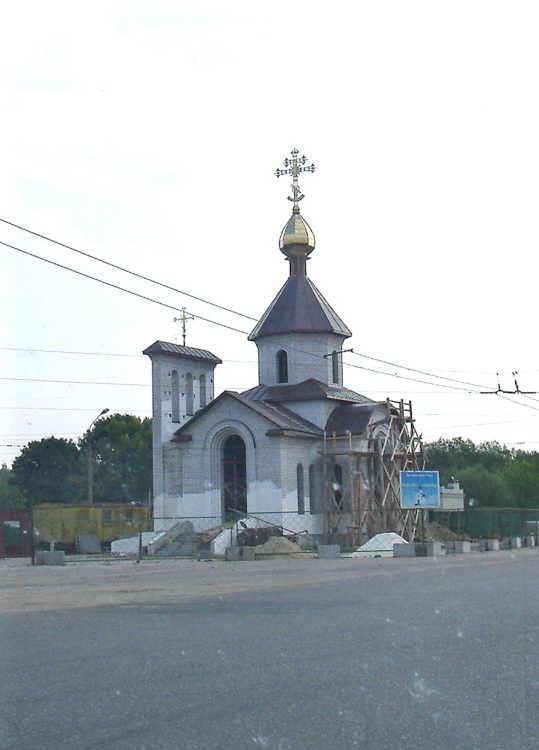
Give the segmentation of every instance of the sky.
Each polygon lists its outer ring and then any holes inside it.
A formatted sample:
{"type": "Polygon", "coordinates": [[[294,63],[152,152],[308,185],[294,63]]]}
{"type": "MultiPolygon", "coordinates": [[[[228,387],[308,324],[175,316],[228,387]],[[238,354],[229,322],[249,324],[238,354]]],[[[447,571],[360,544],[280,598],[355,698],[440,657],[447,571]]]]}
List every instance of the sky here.
{"type": "MultiPolygon", "coordinates": [[[[496,388],[496,371],[505,390],[515,389],[511,373],[516,369],[521,390],[539,391],[537,347],[537,209],[539,194],[538,5],[534,2],[435,1],[297,2],[130,0],[113,2],[22,2],[5,14],[0,34],[1,132],[0,217],[133,271],[257,319],[287,278],[288,269],[276,243],[290,214],[289,181],[273,174],[294,146],[318,167],[300,182],[306,197],[300,205],[318,240],[307,272],[355,335],[347,343],[345,385],[374,398],[412,399],[418,430],[427,441],[458,436],[539,451],[539,395],[502,397],[477,393],[496,388]]],[[[76,440],[101,410],[151,416],[151,363],[140,352],[157,339],[181,342],[176,310],[134,297],[0,244],[1,297],[0,302],[0,462],[9,464],[28,441],[52,435],[76,440]]],[[[249,333],[255,322],[134,277],[0,222],[0,241],[170,305],[249,333]]],[[[216,369],[216,390],[244,390],[257,383],[256,348],[244,334],[198,319],[188,322],[187,344],[213,351],[225,361],[216,369]]]]}

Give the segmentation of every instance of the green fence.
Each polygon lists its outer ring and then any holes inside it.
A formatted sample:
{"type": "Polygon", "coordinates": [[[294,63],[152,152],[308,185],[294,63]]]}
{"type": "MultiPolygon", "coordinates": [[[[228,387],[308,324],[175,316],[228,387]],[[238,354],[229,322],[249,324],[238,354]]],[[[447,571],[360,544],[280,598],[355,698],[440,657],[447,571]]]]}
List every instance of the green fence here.
{"type": "Polygon", "coordinates": [[[475,538],[524,536],[532,534],[539,535],[539,508],[469,508],[461,512],[447,512],[431,511],[429,520],[446,526],[456,533],[475,538]]]}

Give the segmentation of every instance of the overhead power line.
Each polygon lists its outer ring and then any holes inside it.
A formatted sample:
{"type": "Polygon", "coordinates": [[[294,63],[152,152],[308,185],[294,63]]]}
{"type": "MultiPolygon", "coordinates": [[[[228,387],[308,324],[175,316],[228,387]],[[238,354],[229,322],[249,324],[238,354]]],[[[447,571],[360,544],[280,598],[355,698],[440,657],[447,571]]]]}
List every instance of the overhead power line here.
{"type": "Polygon", "coordinates": [[[144,359],[144,355],[140,354],[113,353],[105,352],[89,352],[65,350],[56,350],[18,347],[0,347],[0,351],[8,351],[30,353],[48,353],[59,354],[78,355],[99,356],[122,357],[144,359]]]}
{"type": "MultiPolygon", "coordinates": [[[[0,244],[23,254],[50,264],[107,286],[161,306],[181,312],[181,309],[147,296],[132,291],[120,286],[77,270],[7,243],[0,241],[0,244]]],[[[466,391],[467,389],[417,379],[386,372],[349,363],[344,363],[349,366],[359,369],[414,382],[418,382],[438,387],[449,389],[466,391]]],[[[218,322],[201,316],[190,313],[196,318],[215,325],[243,334],[248,335],[248,332],[218,322]]],[[[296,350],[300,352],[320,359],[323,356],[317,354],[299,349],[296,350]]]]}
{"type": "Polygon", "coordinates": [[[44,431],[46,432],[34,433],[12,433],[4,434],[0,435],[1,438],[29,439],[37,437],[51,436],[52,432],[56,435],[68,436],[73,435],[79,435],[79,432],[70,432],[44,431]]]}
{"type": "Polygon", "coordinates": [[[84,251],[23,226],[0,217],[0,222],[52,243],[95,261],[116,269],[133,276],[161,287],[180,294],[222,310],[256,322],[258,319],[253,317],[185,291],[176,288],[152,278],[126,268],[84,251]]]}
{"type": "MultiPolygon", "coordinates": [[[[89,279],[139,298],[179,312],[184,312],[182,309],[128,289],[69,267],[13,245],[0,241],[0,244],[21,253],[89,279]]],[[[471,393],[479,393],[469,389],[405,376],[376,369],[357,365],[347,362],[346,366],[411,382],[416,382],[450,390],[471,393]]],[[[439,379],[460,383],[475,388],[486,386],[437,375],[433,373],[402,365],[366,355],[361,355],[354,352],[358,356],[363,356],[368,359],[422,374],[439,379]]],[[[190,312],[196,318],[217,326],[243,334],[248,336],[248,332],[190,312]]],[[[70,247],[65,246],[89,257],[137,276],[139,275],[129,271],[106,261],[70,247]]],[[[59,244],[63,244],[8,221],[0,218],[4,223],[9,224],[35,235],[59,244]]],[[[533,406],[500,396],[517,405],[539,411],[533,406]]],[[[322,356],[296,348],[299,352],[319,358],[322,356]]],[[[255,320],[250,316],[240,315],[255,320]]]]}
{"type": "Polygon", "coordinates": [[[430,385],[455,391],[462,391],[468,393],[478,393],[478,391],[473,391],[468,388],[464,388],[457,386],[447,385],[410,377],[388,372],[349,363],[343,363],[348,366],[365,371],[371,372],[388,376],[413,382],[430,385]]]}
{"type": "MultiPolygon", "coordinates": [[[[0,406],[0,410],[17,410],[21,411],[30,410],[60,411],[75,412],[73,411],[90,412],[94,412],[99,411],[100,407],[87,408],[77,407],[47,407],[25,406],[14,406],[11,405],[7,406],[0,406]]],[[[136,413],[147,414],[151,413],[151,409],[140,410],[142,409],[130,409],[124,407],[115,408],[115,413],[136,413]]]]}
{"type": "Polygon", "coordinates": [[[518,405],[535,411],[539,411],[539,408],[534,406],[517,401],[504,395],[499,395],[498,393],[498,398],[505,400],[518,405]]]}
{"type": "MultiPolygon", "coordinates": [[[[94,281],[144,300],[154,303],[172,310],[183,312],[182,309],[128,289],[69,267],[7,243],[0,241],[0,245],[4,246],[26,255],[71,272],[83,277],[94,281]]],[[[190,312],[191,315],[196,318],[232,331],[248,335],[248,332],[236,328],[204,317],[190,312]]]]}
{"type": "Polygon", "coordinates": [[[114,386],[148,387],[152,387],[150,384],[119,382],[93,381],[63,380],[57,379],[26,378],[24,377],[6,377],[0,376],[0,380],[5,381],[14,381],[37,382],[49,383],[72,384],[91,385],[114,386]]]}
{"type": "MultiPolygon", "coordinates": [[[[151,383],[137,383],[121,382],[117,381],[113,382],[101,381],[89,381],[54,379],[50,379],[0,376],[0,381],[42,382],[42,383],[65,384],[88,385],[111,386],[136,387],[151,388],[151,383]]],[[[225,386],[223,390],[247,390],[249,386],[243,386],[239,387],[235,386],[225,386]]]]}
{"type": "MultiPolygon", "coordinates": [[[[146,361],[145,355],[141,354],[132,354],[112,352],[87,352],[71,350],[55,350],[24,347],[0,347],[0,351],[9,351],[25,353],[46,353],[71,355],[94,356],[120,357],[135,358],[146,361]]],[[[249,364],[256,364],[256,360],[237,360],[223,359],[222,363],[249,364]]]]}
{"type": "Polygon", "coordinates": [[[352,353],[356,356],[388,365],[398,367],[398,368],[435,378],[470,386],[477,388],[482,388],[489,387],[482,384],[474,383],[436,374],[428,371],[414,368],[371,356],[363,354],[353,351],[352,353]]]}

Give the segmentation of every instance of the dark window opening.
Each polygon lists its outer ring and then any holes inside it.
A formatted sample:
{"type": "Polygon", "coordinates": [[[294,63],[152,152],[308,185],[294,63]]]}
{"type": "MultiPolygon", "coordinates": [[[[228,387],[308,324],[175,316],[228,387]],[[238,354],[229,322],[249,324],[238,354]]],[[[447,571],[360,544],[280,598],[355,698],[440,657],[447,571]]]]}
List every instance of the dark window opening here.
{"type": "Polygon", "coordinates": [[[179,387],[179,376],[177,371],[173,369],[172,374],[172,390],[171,394],[172,400],[172,422],[176,423],[180,423],[180,410],[179,387]]]}
{"type": "Polygon", "coordinates": [[[304,482],[304,473],[302,464],[297,464],[297,494],[298,510],[298,514],[304,514],[305,512],[304,482]]]}
{"type": "Polygon", "coordinates": [[[186,378],[185,394],[186,398],[186,415],[188,416],[193,415],[194,411],[193,383],[193,377],[191,373],[187,373],[186,378]]]}
{"type": "Polygon", "coordinates": [[[200,408],[205,407],[207,402],[206,389],[206,380],[205,375],[200,375],[199,382],[200,386],[200,408]]]}
{"type": "Polygon", "coordinates": [[[332,364],[332,382],[338,384],[340,383],[339,372],[339,358],[338,360],[339,355],[337,351],[333,351],[331,356],[332,364]]]}
{"type": "Polygon", "coordinates": [[[277,354],[277,381],[280,383],[288,383],[288,361],[287,352],[283,350],[279,350],[277,354]]]}
{"type": "Polygon", "coordinates": [[[223,447],[223,493],[225,521],[241,518],[247,511],[246,452],[245,444],[242,438],[237,435],[232,435],[225,440],[223,447]]]}
{"type": "Polygon", "coordinates": [[[103,523],[108,523],[106,524],[112,523],[112,509],[103,509],[102,512],[102,519],[103,523]]]}

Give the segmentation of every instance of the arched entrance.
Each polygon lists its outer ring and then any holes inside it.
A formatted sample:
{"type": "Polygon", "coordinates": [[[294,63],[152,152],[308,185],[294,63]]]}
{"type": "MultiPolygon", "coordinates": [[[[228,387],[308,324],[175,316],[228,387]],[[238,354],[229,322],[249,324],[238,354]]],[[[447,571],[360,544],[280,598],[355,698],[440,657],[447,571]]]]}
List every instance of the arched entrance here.
{"type": "Polygon", "coordinates": [[[224,519],[229,520],[237,519],[247,512],[246,453],[246,448],[243,439],[237,435],[230,435],[223,443],[222,463],[224,519]]]}

